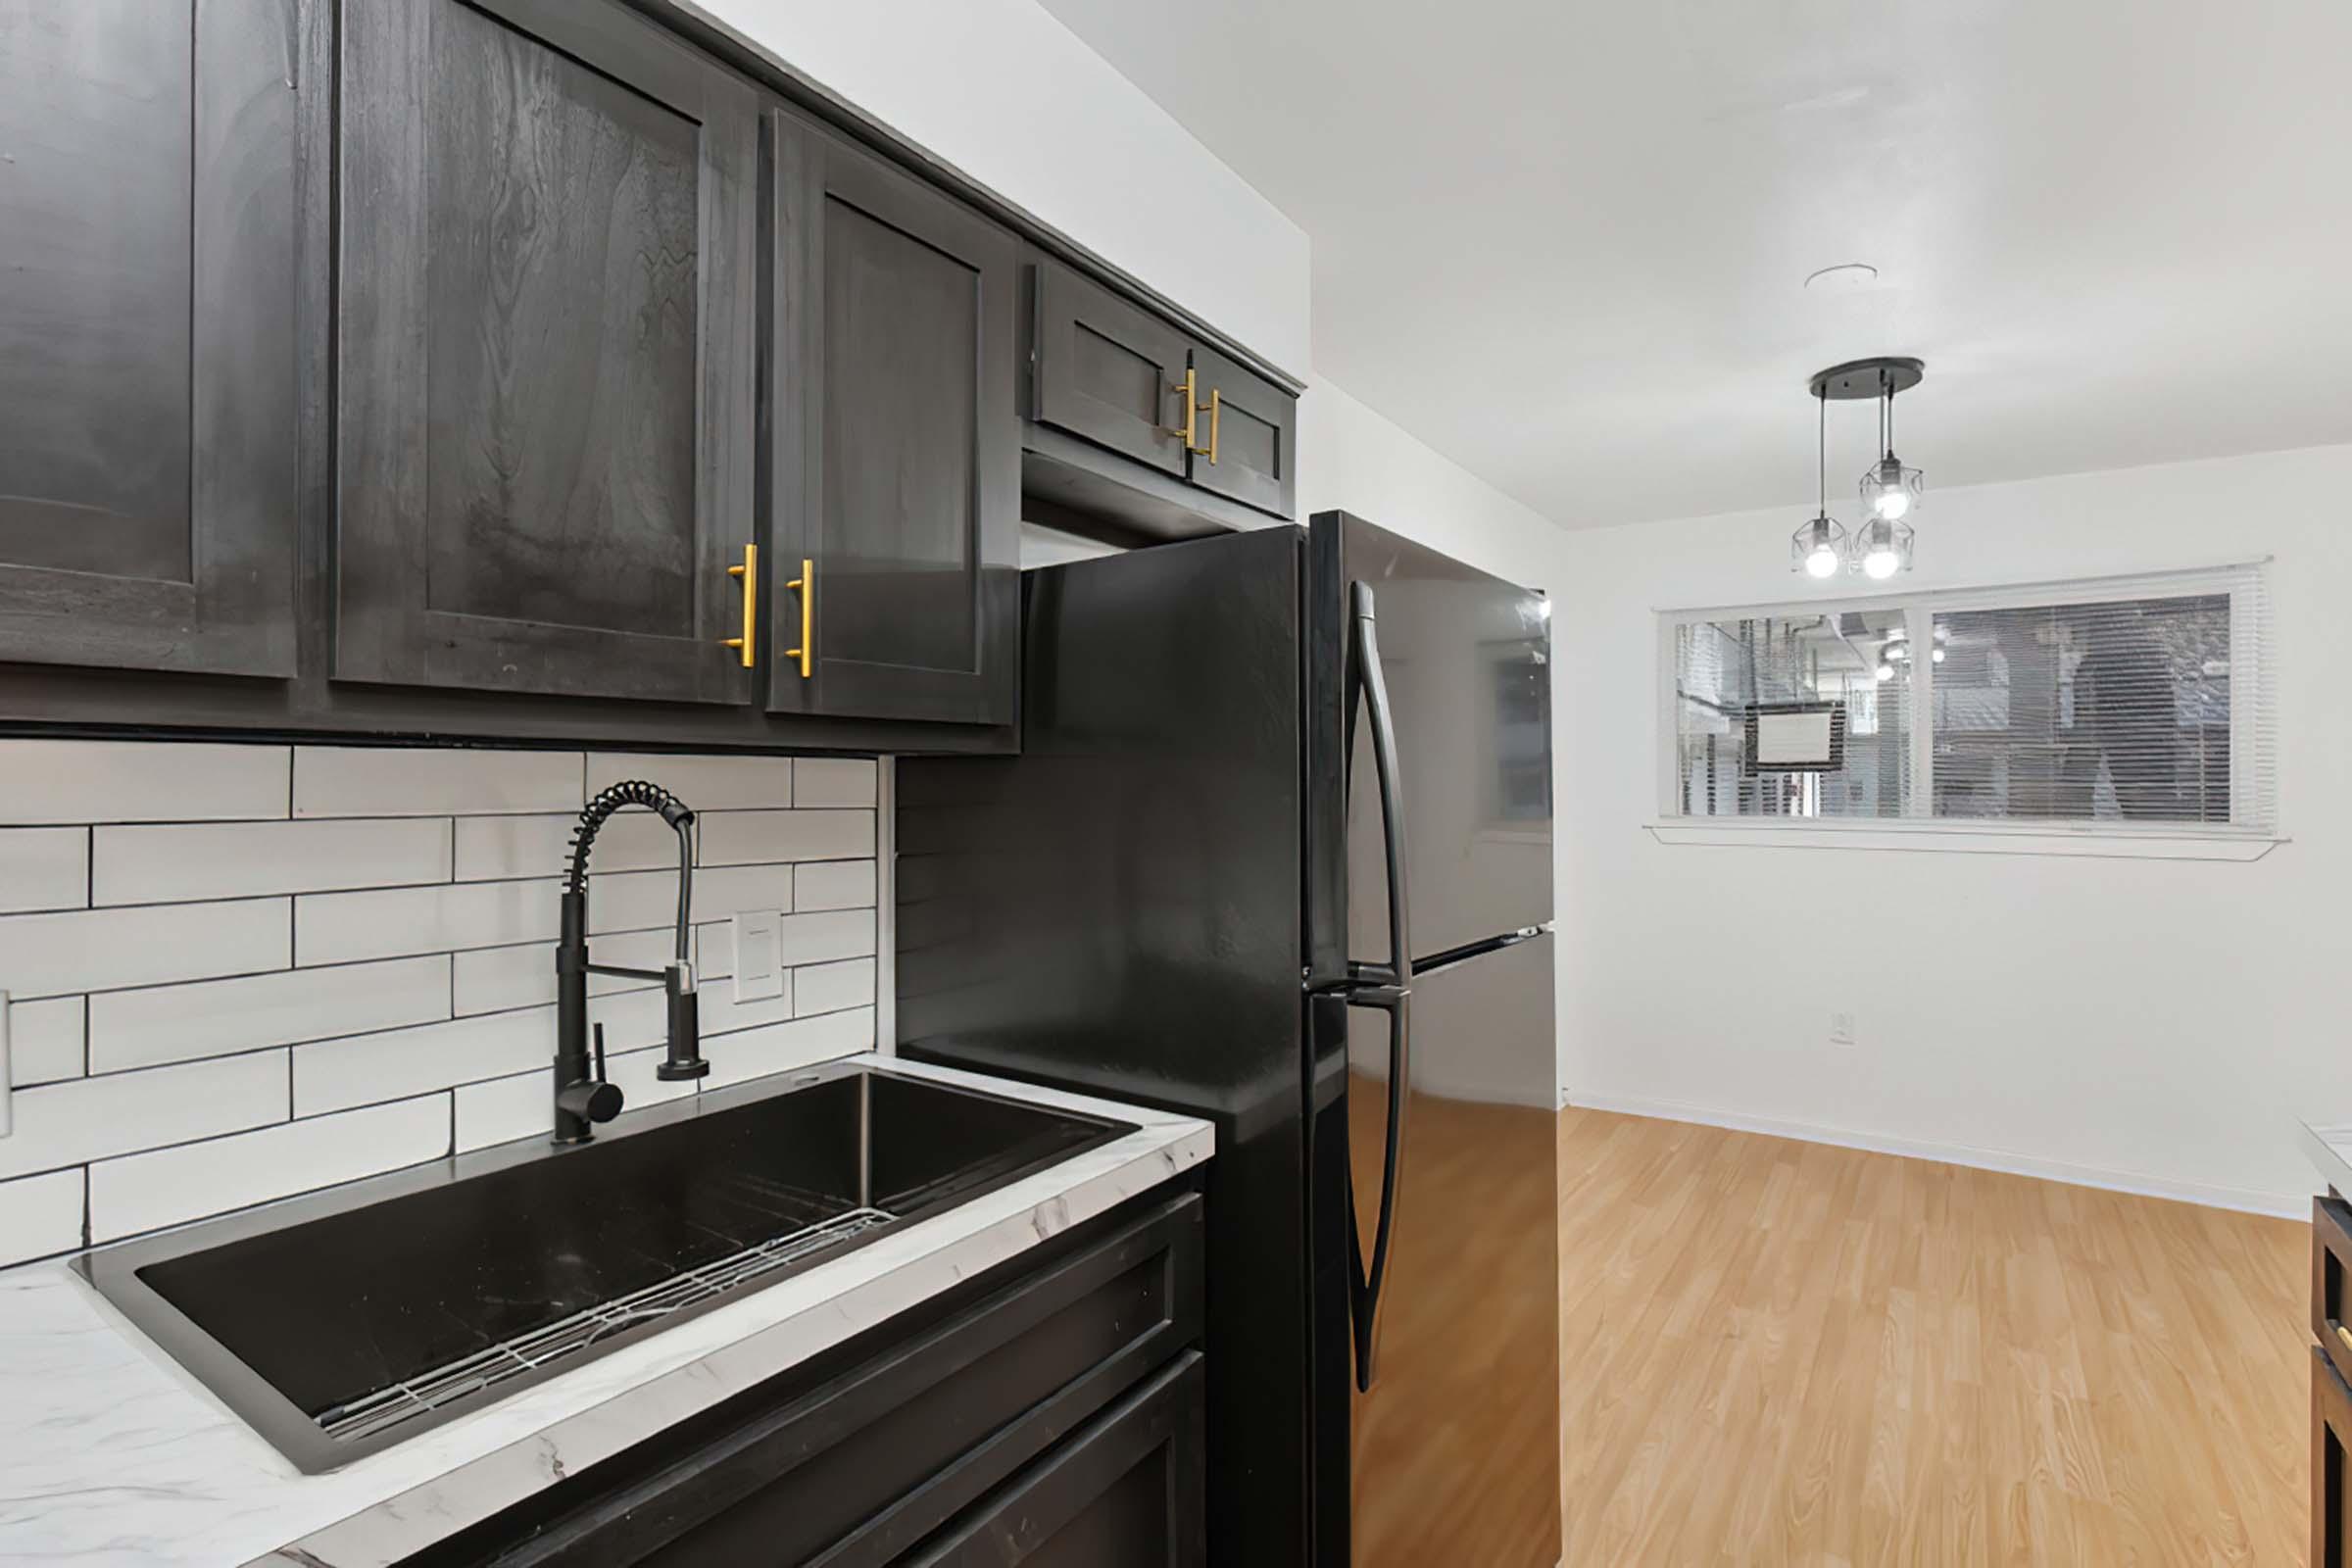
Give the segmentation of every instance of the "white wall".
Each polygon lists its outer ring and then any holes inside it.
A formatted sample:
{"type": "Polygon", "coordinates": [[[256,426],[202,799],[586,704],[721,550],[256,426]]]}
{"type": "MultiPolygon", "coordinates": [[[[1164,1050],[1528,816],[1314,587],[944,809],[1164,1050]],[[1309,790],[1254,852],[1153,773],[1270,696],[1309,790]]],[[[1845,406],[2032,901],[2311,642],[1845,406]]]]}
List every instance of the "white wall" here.
{"type": "Polygon", "coordinates": [[[1811,585],[1786,570],[1786,540],[1802,507],[1573,534],[1554,626],[1563,713],[1558,733],[1564,1078],[1576,1102],[1793,1131],[2249,1207],[2302,1213],[2314,1178],[2294,1145],[2294,1120],[2352,1113],[2351,982],[2344,963],[2352,883],[2352,725],[2344,717],[2344,671],[2352,668],[2351,446],[1934,492],[1920,514],[1919,569],[1899,586],[1930,588],[2205,565],[2272,554],[2285,843],[2254,864],[1840,850],[1661,847],[1642,827],[1657,814],[1656,610],[1807,598],[1811,585]],[[1827,1044],[1832,1009],[1857,1015],[1857,1047],[1827,1044]]]}
{"type": "MultiPolygon", "coordinates": [[[[1310,364],[1307,236],[1144,93],[1031,0],[703,0],[700,10],[1292,372],[1304,376],[1310,364]]],[[[1169,12],[1169,26],[1183,25],[1181,12],[1169,12]]]]}

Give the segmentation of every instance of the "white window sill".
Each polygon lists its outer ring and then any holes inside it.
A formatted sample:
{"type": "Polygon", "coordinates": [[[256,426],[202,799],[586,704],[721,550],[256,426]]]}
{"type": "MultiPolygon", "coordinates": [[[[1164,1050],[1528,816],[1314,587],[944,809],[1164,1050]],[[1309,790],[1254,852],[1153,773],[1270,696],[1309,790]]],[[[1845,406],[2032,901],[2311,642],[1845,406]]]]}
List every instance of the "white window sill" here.
{"type": "Polygon", "coordinates": [[[1858,850],[2233,861],[2257,861],[2286,840],[2283,836],[2232,829],[2084,827],[2046,823],[1970,823],[1924,821],[1819,821],[1719,817],[1653,820],[1644,827],[1658,843],[1674,846],[1858,850]]]}

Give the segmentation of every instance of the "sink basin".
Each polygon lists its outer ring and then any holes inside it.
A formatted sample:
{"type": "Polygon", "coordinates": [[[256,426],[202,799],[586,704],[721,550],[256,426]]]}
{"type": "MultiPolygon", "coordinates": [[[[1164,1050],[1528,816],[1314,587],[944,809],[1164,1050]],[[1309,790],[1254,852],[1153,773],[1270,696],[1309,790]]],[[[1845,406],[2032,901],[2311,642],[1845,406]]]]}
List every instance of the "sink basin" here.
{"type": "Polygon", "coordinates": [[[74,1265],[112,1302],[306,1473],[326,1470],[428,1429],[1121,1135],[1130,1127],[882,1070],[843,1065],[692,1097],[624,1120],[583,1147],[556,1151],[543,1139],[492,1149],[89,1254],[74,1265]]]}

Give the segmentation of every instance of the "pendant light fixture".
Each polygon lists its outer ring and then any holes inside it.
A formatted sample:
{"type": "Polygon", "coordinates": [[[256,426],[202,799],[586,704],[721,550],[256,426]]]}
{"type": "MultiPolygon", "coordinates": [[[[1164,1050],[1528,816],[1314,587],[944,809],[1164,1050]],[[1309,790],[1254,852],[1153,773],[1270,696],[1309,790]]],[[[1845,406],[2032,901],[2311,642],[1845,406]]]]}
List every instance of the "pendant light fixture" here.
{"type": "Polygon", "coordinates": [[[1907,518],[1914,513],[1923,490],[1923,471],[1903,466],[1893,451],[1893,409],[1894,395],[1917,385],[1924,377],[1924,363],[1914,358],[1874,357],[1835,366],[1812,376],[1809,387],[1826,408],[1826,400],[1874,400],[1879,404],[1881,460],[1862,476],[1859,489],[1867,516],[1846,547],[1846,568],[1879,582],[1912,567],[1915,532],[1907,518]]]}
{"type": "Polygon", "coordinates": [[[1827,514],[1826,489],[1826,393],[1816,386],[1817,410],[1817,469],[1819,504],[1816,515],[1791,535],[1791,570],[1801,570],[1816,579],[1825,580],[1836,575],[1845,561],[1848,540],[1845,528],[1827,514]]]}

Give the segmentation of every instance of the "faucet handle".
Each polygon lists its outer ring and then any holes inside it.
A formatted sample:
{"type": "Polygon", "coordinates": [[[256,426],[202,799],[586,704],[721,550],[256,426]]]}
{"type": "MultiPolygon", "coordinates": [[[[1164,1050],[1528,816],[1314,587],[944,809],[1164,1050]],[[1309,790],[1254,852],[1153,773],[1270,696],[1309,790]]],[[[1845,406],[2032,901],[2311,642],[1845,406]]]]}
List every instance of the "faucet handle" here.
{"type": "Polygon", "coordinates": [[[605,1026],[601,1021],[593,1026],[593,1055],[596,1080],[601,1083],[609,1082],[606,1057],[605,1026]]]}

